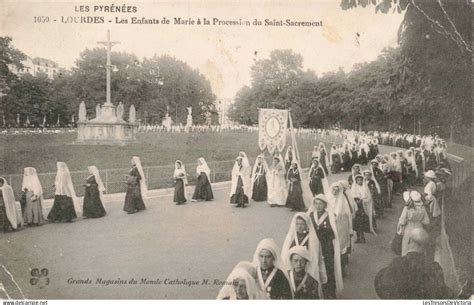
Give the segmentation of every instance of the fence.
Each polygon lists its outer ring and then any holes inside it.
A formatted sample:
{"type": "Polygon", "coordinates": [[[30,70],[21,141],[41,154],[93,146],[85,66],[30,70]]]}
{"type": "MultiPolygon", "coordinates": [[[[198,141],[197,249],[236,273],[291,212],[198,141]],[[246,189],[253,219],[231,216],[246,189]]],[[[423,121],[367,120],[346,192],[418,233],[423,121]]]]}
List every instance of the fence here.
{"type": "MultiPolygon", "coordinates": [[[[169,188],[174,186],[173,174],[174,170],[174,165],[144,167],[143,169],[149,190],[156,189],[169,188]]],[[[100,174],[105,187],[107,194],[126,192],[125,176],[129,173],[130,168],[102,169],[99,168],[100,174]]],[[[225,161],[212,161],[208,162],[211,172],[210,179],[212,183],[231,180],[231,171],[235,160],[227,160],[225,161]]],[[[53,198],[54,194],[53,185],[54,185],[56,173],[37,173],[43,187],[43,194],[45,199],[53,198]]],[[[84,196],[84,185],[88,176],[90,175],[88,171],[71,171],[71,176],[77,196],[84,196]]],[[[5,177],[14,190],[16,198],[20,198],[23,175],[6,175],[5,177]]],[[[185,163],[185,167],[188,174],[188,180],[189,184],[194,185],[197,178],[195,174],[196,163],[185,163]]],[[[309,167],[311,160],[311,151],[300,153],[301,165],[304,168],[309,167]]],[[[257,157],[249,157],[249,161],[252,165],[257,157]]]]}

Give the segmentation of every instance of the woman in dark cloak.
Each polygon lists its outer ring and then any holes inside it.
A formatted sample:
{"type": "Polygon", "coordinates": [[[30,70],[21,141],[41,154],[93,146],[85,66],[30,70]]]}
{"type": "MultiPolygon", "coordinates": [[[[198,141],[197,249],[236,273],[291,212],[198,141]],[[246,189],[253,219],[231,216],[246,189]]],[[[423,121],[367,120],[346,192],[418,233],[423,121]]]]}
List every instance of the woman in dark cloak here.
{"type": "Polygon", "coordinates": [[[105,188],[100,177],[98,169],[94,166],[89,166],[88,169],[91,175],[87,178],[85,186],[85,190],[83,204],[83,217],[92,218],[99,218],[105,216],[106,212],[103,206],[102,199],[105,188]]]}

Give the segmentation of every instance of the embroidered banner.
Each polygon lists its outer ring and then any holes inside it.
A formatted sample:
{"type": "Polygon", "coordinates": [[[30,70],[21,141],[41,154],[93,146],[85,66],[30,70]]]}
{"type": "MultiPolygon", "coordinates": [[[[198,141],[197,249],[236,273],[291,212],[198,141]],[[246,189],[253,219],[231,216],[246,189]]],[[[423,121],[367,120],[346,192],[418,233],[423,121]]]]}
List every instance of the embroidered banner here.
{"type": "Polygon", "coordinates": [[[284,149],[286,142],[287,132],[288,114],[288,110],[266,109],[259,109],[259,146],[261,150],[265,150],[266,147],[271,154],[277,149],[280,153],[284,149]]]}

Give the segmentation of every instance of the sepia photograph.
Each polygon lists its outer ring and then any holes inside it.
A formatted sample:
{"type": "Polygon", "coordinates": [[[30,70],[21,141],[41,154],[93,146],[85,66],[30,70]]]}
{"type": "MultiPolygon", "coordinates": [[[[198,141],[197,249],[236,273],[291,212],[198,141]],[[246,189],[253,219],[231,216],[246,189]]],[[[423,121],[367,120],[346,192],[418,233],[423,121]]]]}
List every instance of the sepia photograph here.
{"type": "Polygon", "coordinates": [[[0,0],[0,299],[3,305],[46,305],[81,300],[81,304],[100,304],[109,300],[133,300],[151,303],[163,300],[332,300],[350,304],[362,300],[417,300],[426,304],[470,304],[473,297],[474,251],[472,189],[472,101],[473,23],[474,3],[468,0],[171,0],[155,1],[133,0],[0,0]]]}

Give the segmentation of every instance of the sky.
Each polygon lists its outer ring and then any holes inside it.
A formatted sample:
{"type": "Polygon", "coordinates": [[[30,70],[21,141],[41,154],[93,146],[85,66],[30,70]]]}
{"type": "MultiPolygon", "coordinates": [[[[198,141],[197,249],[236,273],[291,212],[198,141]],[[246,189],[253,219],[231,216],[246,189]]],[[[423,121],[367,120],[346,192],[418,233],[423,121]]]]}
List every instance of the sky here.
{"type": "Polygon", "coordinates": [[[271,51],[277,49],[290,49],[304,57],[303,68],[313,70],[319,75],[342,68],[348,73],[356,63],[374,61],[384,47],[397,47],[397,31],[403,18],[401,13],[375,14],[374,7],[344,11],[339,7],[340,0],[246,1],[225,0],[163,1],[53,1],[37,0],[33,1],[1,0],[0,21],[0,36],[12,36],[14,46],[29,56],[47,58],[57,62],[62,67],[71,68],[84,49],[98,47],[97,41],[105,40],[107,29],[111,30],[111,39],[121,43],[113,47],[113,51],[123,51],[135,54],[139,59],[167,54],[185,62],[205,75],[211,83],[214,93],[220,98],[232,98],[243,85],[251,85],[250,69],[255,60],[268,58],[271,51]],[[241,20],[282,20],[322,22],[322,26],[315,27],[213,25],[173,25],[174,17],[212,20],[217,17],[220,21],[241,20]],[[94,10],[96,6],[112,6],[136,6],[137,13],[113,13],[94,10]],[[171,19],[170,24],[138,25],[130,24],[130,17],[164,19],[171,19]],[[104,23],[97,24],[77,23],[63,23],[62,18],[81,17],[104,17],[104,23]],[[89,12],[76,12],[80,6],[89,6],[89,12]],[[117,24],[116,18],[129,20],[129,24],[117,24]],[[34,22],[40,18],[49,17],[49,22],[34,22]]]}

